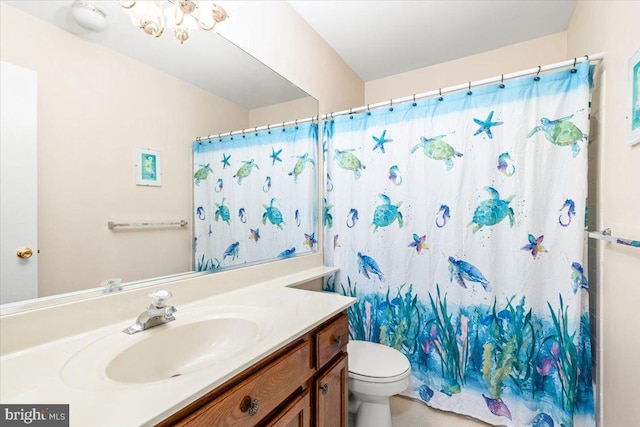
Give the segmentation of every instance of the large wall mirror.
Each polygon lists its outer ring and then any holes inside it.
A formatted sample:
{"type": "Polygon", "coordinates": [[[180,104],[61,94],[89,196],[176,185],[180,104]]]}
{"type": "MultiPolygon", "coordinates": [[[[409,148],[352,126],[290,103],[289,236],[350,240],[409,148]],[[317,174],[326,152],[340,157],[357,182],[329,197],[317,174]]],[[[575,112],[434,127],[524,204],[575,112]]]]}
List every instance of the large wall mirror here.
{"type": "MultiPolygon", "coordinates": [[[[72,1],[1,1],[0,52],[3,67],[14,67],[36,75],[35,146],[30,164],[38,166],[33,173],[19,167],[1,184],[20,199],[31,197],[38,213],[33,215],[33,228],[37,230],[36,240],[20,242],[20,234],[9,218],[26,223],[27,212],[2,198],[2,277],[3,303],[19,304],[19,300],[83,293],[102,293],[101,283],[118,278],[125,284],[202,270],[195,261],[194,238],[204,233],[193,228],[198,216],[194,192],[194,173],[207,164],[215,174],[229,174],[227,186],[237,185],[253,156],[233,155],[227,170],[217,157],[206,163],[195,158],[193,141],[196,137],[270,125],[318,115],[318,101],[213,31],[194,31],[183,45],[168,30],[157,39],[136,28],[117,1],[91,2],[106,13],[108,26],[104,32],[93,32],[80,27],[71,16],[72,1]],[[159,155],[161,185],[140,185],[140,152],[159,155]],[[122,227],[108,228],[108,223],[124,224],[182,222],[187,226],[122,227]],[[29,287],[29,280],[37,282],[31,294],[15,297],[9,287],[29,287]],[[16,251],[22,247],[32,247],[32,258],[18,259],[16,251]],[[26,280],[22,270],[34,265],[36,273],[26,280]],[[26,188],[27,176],[35,177],[36,190],[26,188]],[[10,233],[19,240],[8,241],[10,233]]],[[[273,206],[284,212],[287,202],[260,190],[258,221],[264,243],[280,228],[273,206]]],[[[215,192],[206,212],[217,225],[227,220],[223,206],[229,206],[232,220],[243,220],[240,208],[228,199],[215,200],[215,192]]],[[[317,180],[317,169],[300,153],[294,152],[282,157],[286,175],[300,183],[306,177],[293,171],[300,159],[308,174],[317,180]]],[[[317,196],[315,184],[313,194],[301,194],[290,212],[312,206],[305,234],[317,233],[317,196]]],[[[249,178],[260,180],[259,189],[265,188],[269,159],[263,159],[259,169],[249,166],[247,179],[241,185],[248,188],[249,178]]],[[[215,257],[220,268],[238,267],[234,255],[241,255],[228,245],[215,257]]],[[[250,243],[250,235],[234,236],[227,233],[224,241],[250,243]]],[[[263,262],[278,255],[254,253],[248,263],[263,262]]],[[[4,90],[16,85],[3,79],[2,93],[16,92],[19,99],[24,92],[4,90]]],[[[3,115],[3,158],[7,143],[4,137],[8,120],[3,115]]],[[[275,144],[259,148],[271,154],[275,144]]],[[[234,24],[232,16],[217,26],[234,24]]]]}

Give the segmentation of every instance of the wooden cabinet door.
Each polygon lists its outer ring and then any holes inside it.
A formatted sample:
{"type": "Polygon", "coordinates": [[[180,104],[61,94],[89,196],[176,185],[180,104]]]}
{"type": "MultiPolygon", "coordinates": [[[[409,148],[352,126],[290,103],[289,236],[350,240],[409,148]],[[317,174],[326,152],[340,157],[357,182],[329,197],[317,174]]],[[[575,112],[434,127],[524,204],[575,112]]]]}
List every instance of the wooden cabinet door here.
{"type": "Polygon", "coordinates": [[[316,378],[314,383],[316,400],[315,405],[316,423],[316,427],[348,427],[347,423],[348,411],[348,360],[347,355],[345,352],[339,359],[334,362],[325,373],[316,378]]]}
{"type": "Polygon", "coordinates": [[[311,408],[310,395],[308,389],[304,394],[295,399],[278,415],[270,422],[265,425],[265,427],[310,427],[311,423],[311,408]]]}

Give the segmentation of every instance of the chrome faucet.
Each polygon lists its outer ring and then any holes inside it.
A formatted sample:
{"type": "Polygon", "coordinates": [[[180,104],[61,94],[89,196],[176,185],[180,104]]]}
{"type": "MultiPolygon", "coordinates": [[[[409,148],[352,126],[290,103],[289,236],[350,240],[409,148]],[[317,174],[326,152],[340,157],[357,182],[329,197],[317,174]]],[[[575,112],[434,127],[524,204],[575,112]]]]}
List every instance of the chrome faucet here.
{"type": "Polygon", "coordinates": [[[167,306],[166,302],[172,295],[169,291],[162,289],[149,293],[149,296],[152,300],[152,302],[146,310],[139,315],[135,323],[122,331],[128,334],[133,334],[150,328],[159,325],[175,320],[173,314],[178,310],[173,306],[167,306]]]}

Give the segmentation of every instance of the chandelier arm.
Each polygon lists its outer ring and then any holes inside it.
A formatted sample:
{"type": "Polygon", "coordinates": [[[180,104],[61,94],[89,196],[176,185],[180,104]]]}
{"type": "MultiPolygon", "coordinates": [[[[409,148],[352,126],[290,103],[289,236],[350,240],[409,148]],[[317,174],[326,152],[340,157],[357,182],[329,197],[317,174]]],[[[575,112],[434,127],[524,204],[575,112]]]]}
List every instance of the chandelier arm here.
{"type": "Polygon", "coordinates": [[[201,20],[202,9],[201,5],[198,4],[197,8],[198,10],[198,15],[196,20],[197,20],[199,28],[200,28],[205,31],[209,31],[213,29],[216,26],[217,22],[215,19],[215,16],[212,9],[211,14],[212,12],[212,17],[214,18],[213,23],[211,26],[205,26],[203,23],[202,18],[201,20]]]}
{"type": "Polygon", "coordinates": [[[183,23],[185,14],[178,6],[174,4],[174,21],[176,26],[181,26],[183,23]],[[177,17],[180,16],[180,18],[177,17]]]}
{"type": "Polygon", "coordinates": [[[199,17],[197,20],[199,27],[200,28],[205,31],[209,31],[213,30],[217,23],[218,22],[214,20],[213,24],[210,26],[205,26],[199,17]]]}
{"type": "Polygon", "coordinates": [[[159,38],[164,33],[165,27],[164,5],[165,4],[161,4],[160,7],[161,12],[160,13],[160,25],[158,31],[154,34],[153,35],[154,37],[159,38]]]}

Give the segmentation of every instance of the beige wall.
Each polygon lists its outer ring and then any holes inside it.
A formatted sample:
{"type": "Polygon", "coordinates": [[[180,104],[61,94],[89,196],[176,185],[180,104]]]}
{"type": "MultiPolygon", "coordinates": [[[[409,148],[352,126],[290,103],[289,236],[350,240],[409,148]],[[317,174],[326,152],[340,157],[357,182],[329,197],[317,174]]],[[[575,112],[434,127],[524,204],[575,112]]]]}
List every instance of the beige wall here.
{"type": "Polygon", "coordinates": [[[255,109],[249,111],[249,127],[251,128],[280,123],[297,119],[302,119],[312,117],[318,115],[318,102],[315,98],[309,97],[299,99],[269,106],[255,109]]]}
{"type": "Polygon", "coordinates": [[[561,61],[566,59],[566,32],[559,33],[515,44],[478,54],[391,76],[366,82],[365,87],[365,103],[370,104],[456,85],[469,81],[479,80],[561,61]]]}
{"type": "Polygon", "coordinates": [[[119,277],[128,281],[187,271],[191,269],[191,233],[188,228],[156,231],[116,232],[107,230],[106,221],[174,220],[191,218],[191,141],[194,136],[249,126],[249,111],[115,52],[86,41],[7,5],[1,4],[0,59],[37,71],[38,77],[38,163],[39,295],[44,296],[94,287],[107,278],[119,277]],[[162,158],[162,188],[135,186],[135,146],[149,147],[160,151],[162,158]]]}
{"type": "MultiPolygon", "coordinates": [[[[640,145],[629,147],[625,145],[626,116],[628,83],[627,66],[629,58],[640,48],[640,26],[637,21],[640,14],[640,1],[579,1],[567,33],[567,53],[569,57],[604,50],[600,88],[594,94],[594,114],[597,138],[590,143],[590,168],[597,172],[591,179],[590,213],[595,211],[596,219],[590,226],[599,228],[610,227],[616,236],[640,239],[640,191],[637,186],[640,181],[640,145]]],[[[640,358],[640,344],[636,322],[640,301],[640,250],[620,245],[599,243],[597,252],[590,257],[597,265],[590,265],[591,273],[598,269],[597,285],[599,302],[599,329],[601,396],[601,425],[611,427],[636,425],[640,419],[640,407],[637,403],[640,378],[637,363],[640,358]]]]}

